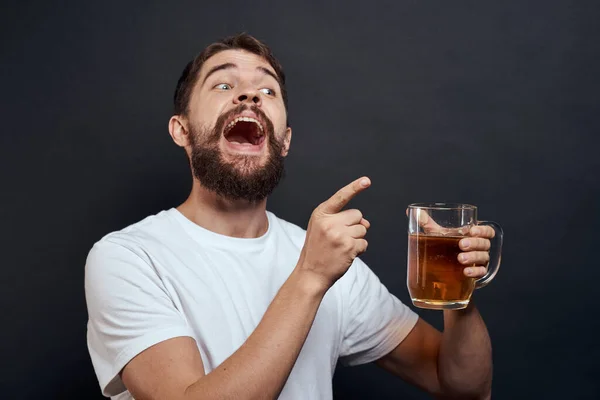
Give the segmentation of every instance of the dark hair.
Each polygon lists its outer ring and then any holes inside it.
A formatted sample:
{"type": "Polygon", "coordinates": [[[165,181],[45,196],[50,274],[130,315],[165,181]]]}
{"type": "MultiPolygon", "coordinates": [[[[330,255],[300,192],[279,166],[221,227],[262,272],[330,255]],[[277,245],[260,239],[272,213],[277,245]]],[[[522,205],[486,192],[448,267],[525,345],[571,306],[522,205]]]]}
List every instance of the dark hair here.
{"type": "Polygon", "coordinates": [[[197,81],[201,68],[206,60],[221,51],[238,49],[247,51],[257,55],[265,59],[273,68],[277,76],[286,110],[287,110],[287,94],[285,86],[285,77],[283,69],[281,65],[268,46],[252,36],[246,33],[243,33],[225,38],[209,45],[199,54],[194,59],[188,63],[178,81],[174,96],[174,111],[175,115],[186,115],[188,111],[189,103],[192,91],[197,81]]]}

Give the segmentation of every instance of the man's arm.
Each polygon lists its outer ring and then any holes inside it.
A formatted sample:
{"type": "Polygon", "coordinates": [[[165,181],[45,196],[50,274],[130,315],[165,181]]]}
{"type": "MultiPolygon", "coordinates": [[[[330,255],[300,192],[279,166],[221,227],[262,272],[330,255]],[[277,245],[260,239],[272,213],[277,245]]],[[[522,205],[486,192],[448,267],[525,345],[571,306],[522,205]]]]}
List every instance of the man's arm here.
{"type": "Polygon", "coordinates": [[[190,338],[174,338],[160,343],[145,350],[128,363],[121,374],[125,385],[136,399],[167,399],[171,400],[198,399],[276,399],[285,383],[307,336],[324,293],[320,285],[311,285],[310,280],[300,272],[294,272],[283,285],[264,315],[259,325],[240,348],[212,372],[205,375],[202,361],[195,341],[190,338]]]}
{"type": "Polygon", "coordinates": [[[370,185],[370,181],[362,177],[343,188],[315,209],[308,224],[305,242],[296,267],[274,298],[257,327],[241,347],[213,371],[205,375],[202,361],[196,345],[190,338],[175,338],[161,342],[143,351],[125,366],[121,376],[125,385],[136,399],[196,400],[201,399],[274,399],[278,397],[294,365],[311,327],[320,303],[327,290],[346,272],[355,258],[366,250],[367,243],[364,237],[370,225],[358,210],[341,210],[351,199],[370,185]]]}
{"type": "Polygon", "coordinates": [[[411,332],[394,350],[376,362],[380,366],[409,382],[440,398],[481,399],[489,399],[491,395],[492,369],[492,361],[491,342],[485,325],[475,306],[471,303],[465,310],[444,311],[444,332],[441,333],[426,322],[420,319],[411,332]]]}
{"type": "MultiPolygon", "coordinates": [[[[424,321],[420,319],[409,335],[390,353],[377,361],[377,364],[440,398],[487,399],[491,398],[492,368],[492,352],[491,343],[485,323],[472,301],[465,310],[444,310],[444,330],[443,334],[424,321]]],[[[490,226],[475,226],[470,231],[470,237],[462,238],[458,245],[462,251],[458,259],[466,267],[464,271],[466,276],[477,279],[487,274],[485,265],[489,262],[490,239],[494,237],[495,231],[490,226]]],[[[440,228],[432,218],[419,222],[427,230],[434,231],[440,228]]]]}

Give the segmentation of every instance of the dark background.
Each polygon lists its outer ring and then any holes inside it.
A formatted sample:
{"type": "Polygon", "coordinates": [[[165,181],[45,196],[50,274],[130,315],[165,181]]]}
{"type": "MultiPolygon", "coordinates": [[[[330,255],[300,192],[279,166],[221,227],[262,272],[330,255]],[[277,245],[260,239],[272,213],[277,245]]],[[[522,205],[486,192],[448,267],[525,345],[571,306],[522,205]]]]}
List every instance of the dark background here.
{"type": "MultiPolygon", "coordinates": [[[[494,282],[476,294],[476,301],[488,325],[494,346],[494,399],[600,399],[597,293],[600,174],[598,104],[600,57],[599,3],[595,1],[354,1],[284,1],[142,2],[3,2],[0,10],[1,60],[0,210],[2,255],[0,289],[2,316],[0,397],[10,399],[101,399],[85,343],[87,314],[82,286],[86,252],[104,235],[185,200],[191,181],[183,152],[171,142],[167,129],[174,86],[186,62],[214,39],[245,30],[268,43],[285,66],[289,81],[290,113],[294,133],[287,177],[270,200],[269,208],[279,216],[305,227],[313,207],[351,180],[366,173],[374,185],[354,202],[372,222],[369,251],[363,257],[393,293],[406,303],[406,204],[418,201],[464,201],[480,206],[479,218],[500,221],[506,232],[502,269],[494,282]]],[[[373,366],[338,369],[334,381],[336,399],[421,399],[427,396],[373,366]]],[[[441,328],[441,313],[418,311],[426,319],[441,328]]]]}

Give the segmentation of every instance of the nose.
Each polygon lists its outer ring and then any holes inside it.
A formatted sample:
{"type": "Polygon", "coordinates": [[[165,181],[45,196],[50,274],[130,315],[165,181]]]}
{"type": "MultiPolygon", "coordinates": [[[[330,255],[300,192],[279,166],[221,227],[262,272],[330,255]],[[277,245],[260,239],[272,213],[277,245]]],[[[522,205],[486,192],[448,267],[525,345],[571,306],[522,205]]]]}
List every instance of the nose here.
{"type": "Polygon", "coordinates": [[[245,87],[247,88],[243,88],[236,98],[234,99],[234,103],[238,104],[246,102],[247,103],[252,103],[258,106],[261,106],[262,100],[261,101],[260,91],[257,90],[250,87],[245,87]]]}

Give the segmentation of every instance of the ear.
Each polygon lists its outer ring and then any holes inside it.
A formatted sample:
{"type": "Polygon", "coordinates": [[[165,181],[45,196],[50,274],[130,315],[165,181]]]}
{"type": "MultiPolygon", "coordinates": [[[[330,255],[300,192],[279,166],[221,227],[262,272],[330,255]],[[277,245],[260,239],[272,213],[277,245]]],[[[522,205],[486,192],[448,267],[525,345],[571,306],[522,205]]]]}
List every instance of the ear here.
{"type": "Polygon", "coordinates": [[[175,143],[179,146],[186,148],[189,144],[189,138],[188,131],[185,119],[179,115],[175,115],[170,118],[168,126],[169,131],[170,135],[175,143]]]}
{"type": "Polygon", "coordinates": [[[287,127],[284,135],[282,151],[282,156],[286,157],[288,155],[292,136],[292,131],[291,127],[287,127]]]}

